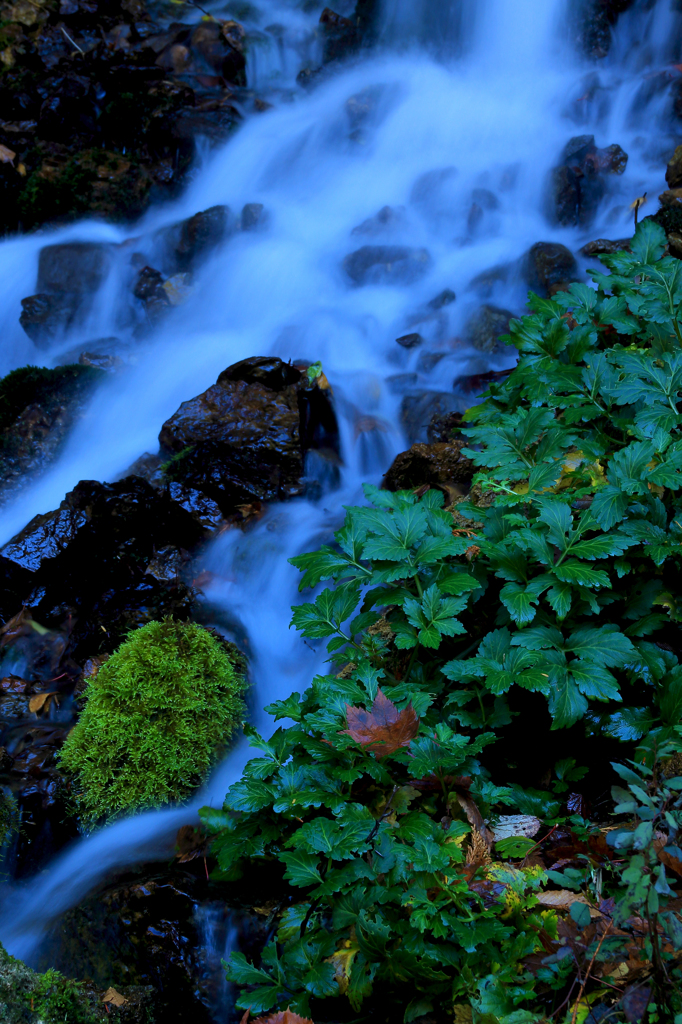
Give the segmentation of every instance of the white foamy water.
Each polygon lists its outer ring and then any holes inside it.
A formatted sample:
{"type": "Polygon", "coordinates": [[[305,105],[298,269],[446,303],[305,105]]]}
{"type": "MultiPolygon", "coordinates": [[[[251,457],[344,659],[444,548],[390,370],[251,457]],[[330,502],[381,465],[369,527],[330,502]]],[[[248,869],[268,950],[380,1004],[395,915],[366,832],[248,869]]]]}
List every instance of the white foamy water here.
{"type": "MultiPolygon", "coordinates": [[[[30,362],[52,365],[67,350],[94,337],[125,336],[121,277],[112,272],[89,323],[48,351],[35,350],[18,325],[21,297],[33,293],[40,246],[67,239],[123,242],[221,202],[238,211],[245,202],[263,203],[270,218],[264,231],[228,239],[198,273],[192,294],[137,352],[137,363],[99,389],[87,417],[73,433],[58,463],[1,513],[0,542],[8,539],[36,513],[53,509],[80,479],[112,480],[145,450],[155,450],[159,427],[181,402],[207,388],[227,365],[254,354],[321,360],[338,402],[344,457],[341,487],[316,504],[300,501],[274,509],[250,532],[224,534],[213,546],[210,565],[216,576],[207,598],[238,620],[250,641],[253,723],[267,731],[271,726],[261,707],[307,685],[323,660],[287,627],[299,577],[285,559],[322,541],[340,521],[342,504],[360,500],[361,480],[377,481],[405,442],[398,416],[400,397],[386,380],[397,373],[417,373],[412,390],[449,391],[456,375],[511,364],[508,352],[493,362],[458,342],[467,317],[482,301],[470,282],[482,271],[505,264],[513,268],[486,299],[521,314],[527,288],[513,267],[535,241],[560,241],[575,251],[590,238],[628,236],[632,229],[630,203],[645,191],[653,198],[665,188],[665,161],[676,142],[669,111],[672,62],[679,61],[680,19],[667,0],[637,7],[621,19],[612,52],[598,67],[586,64],[570,47],[565,0],[384,0],[383,49],[363,55],[307,94],[291,92],[297,69],[320,49],[312,18],[285,0],[262,0],[251,14],[253,32],[263,33],[250,58],[251,80],[289,96],[265,114],[253,116],[224,148],[210,157],[180,200],[151,211],[129,232],[92,222],[0,244],[0,320],[4,328],[1,371],[30,362]],[[612,178],[595,223],[588,229],[555,227],[547,220],[547,179],[569,137],[592,132],[600,146],[618,142],[630,156],[625,175],[612,178]],[[432,258],[428,274],[409,286],[351,286],[341,267],[343,258],[362,244],[426,246],[432,258]],[[404,351],[394,339],[416,328],[425,336],[424,349],[446,353],[431,371],[420,369],[420,351],[404,351]],[[352,229],[388,205],[397,211],[394,227],[384,235],[351,235],[352,229]],[[457,301],[415,326],[427,303],[445,288],[455,289],[457,301]],[[480,189],[491,199],[475,224],[470,213],[480,189]],[[367,117],[357,121],[358,95],[369,97],[367,117]],[[372,417],[378,429],[363,433],[361,417],[372,417]]],[[[6,893],[0,939],[15,955],[30,957],[46,926],[112,871],[168,852],[175,831],[203,803],[219,804],[249,754],[241,742],[190,805],[118,822],[60,854],[39,879],[6,893]]]]}

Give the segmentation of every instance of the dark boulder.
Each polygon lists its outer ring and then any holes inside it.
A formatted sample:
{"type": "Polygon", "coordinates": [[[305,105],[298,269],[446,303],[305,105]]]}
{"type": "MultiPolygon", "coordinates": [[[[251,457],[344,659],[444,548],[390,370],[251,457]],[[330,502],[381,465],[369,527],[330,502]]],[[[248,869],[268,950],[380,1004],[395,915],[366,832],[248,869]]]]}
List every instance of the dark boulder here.
{"type": "Polygon", "coordinates": [[[504,335],[508,334],[510,321],[514,314],[507,310],[488,304],[483,304],[467,321],[464,328],[464,340],[476,350],[490,354],[503,351],[505,347],[500,338],[504,335]]]}
{"type": "Polygon", "coordinates": [[[396,339],[396,343],[402,347],[407,349],[411,349],[422,345],[424,340],[421,334],[414,332],[402,336],[396,339]]]}
{"type": "Polygon", "coordinates": [[[606,192],[608,175],[624,173],[628,158],[620,146],[614,144],[601,149],[596,146],[593,135],[573,137],[565,147],[560,163],[554,170],[552,176],[552,203],[555,220],[562,225],[587,225],[594,217],[601,200],[606,192]]]}
{"type": "Polygon", "coordinates": [[[217,205],[200,212],[162,232],[161,245],[167,249],[172,270],[188,271],[193,269],[217,247],[234,229],[232,214],[227,206],[217,205]]]}
{"type": "Polygon", "coordinates": [[[607,55],[610,49],[612,37],[612,30],[620,15],[633,6],[635,0],[582,0],[574,5],[572,14],[573,28],[578,46],[588,56],[594,59],[601,59],[607,55]]]}
{"type": "Polygon", "coordinates": [[[176,480],[213,498],[225,514],[232,512],[239,503],[257,500],[276,500],[304,493],[304,456],[311,449],[338,448],[337,426],[326,381],[321,375],[311,382],[307,373],[275,357],[257,357],[244,360],[226,369],[206,392],[187,402],[163,425],[159,438],[162,451],[174,457],[173,474],[176,480]]]}
{"type": "Polygon", "coordinates": [[[36,517],[0,551],[4,566],[14,577],[15,612],[24,605],[32,609],[38,621],[58,625],[67,620],[74,620],[68,648],[77,660],[117,646],[129,629],[169,613],[188,614],[192,599],[190,590],[180,582],[167,586],[145,572],[158,549],[170,546],[191,550],[206,534],[189,511],[139,477],[129,477],[111,485],[83,480],[68,494],[58,509],[36,517]]]}
{"type": "Polygon", "coordinates": [[[436,444],[442,442],[451,442],[458,434],[463,422],[463,415],[458,412],[455,413],[448,413],[442,416],[434,415],[427,428],[427,438],[430,445],[436,444]]]}
{"type": "Polygon", "coordinates": [[[76,364],[50,369],[29,366],[15,370],[0,380],[0,500],[15,493],[19,484],[47,467],[57,456],[67,435],[85,411],[95,387],[104,377],[103,371],[94,367],[76,364]]]}
{"type": "Polygon", "coordinates": [[[427,249],[404,246],[380,246],[366,245],[348,255],[343,262],[344,271],[356,286],[372,284],[409,284],[419,279],[430,269],[431,259],[427,249]]]}
{"type": "Polygon", "coordinates": [[[94,292],[101,286],[109,269],[112,246],[104,243],[82,242],[71,242],[42,247],[39,257],[37,288],[39,292],[73,293],[77,294],[94,292]]]}
{"type": "Polygon", "coordinates": [[[462,399],[453,392],[422,391],[414,394],[406,395],[401,402],[400,415],[400,421],[410,443],[427,441],[429,428],[434,417],[442,417],[450,414],[463,412],[466,406],[462,399]]]}
{"type": "Polygon", "coordinates": [[[458,484],[468,488],[475,471],[474,463],[461,452],[467,444],[465,440],[457,441],[452,440],[444,443],[426,444],[414,444],[409,450],[398,455],[385,475],[383,485],[387,489],[392,491],[412,489],[425,485],[438,486],[458,484]]]}
{"type": "Polygon", "coordinates": [[[47,348],[52,341],[62,335],[74,322],[80,307],[79,297],[71,294],[35,294],[21,300],[22,310],[19,320],[22,327],[29,338],[40,348],[47,348]]]}
{"type": "Polygon", "coordinates": [[[523,260],[523,274],[530,287],[541,294],[546,295],[558,285],[563,285],[573,279],[577,269],[577,263],[569,249],[560,243],[548,242],[539,242],[534,244],[526,254],[523,260]]]}
{"type": "Polygon", "coordinates": [[[355,21],[338,14],[326,6],[320,17],[320,23],[323,39],[323,63],[327,64],[344,59],[356,51],[360,41],[355,21]]]}
{"type": "Polygon", "coordinates": [[[676,147],[673,155],[667,165],[665,177],[670,189],[674,189],[682,186],[682,145],[676,147]]]}
{"type": "Polygon", "coordinates": [[[263,205],[259,203],[246,203],[242,209],[239,223],[241,231],[247,232],[260,230],[267,225],[268,219],[268,215],[263,205]]]}
{"type": "Polygon", "coordinates": [[[619,251],[628,250],[630,245],[631,239],[621,239],[617,240],[601,239],[597,239],[587,243],[581,247],[580,252],[583,256],[589,257],[594,255],[607,254],[612,254],[619,251]]]}
{"type": "Polygon", "coordinates": [[[354,17],[357,28],[358,37],[360,42],[363,46],[369,46],[376,42],[379,33],[381,0],[357,0],[354,17]]]}
{"type": "Polygon", "coordinates": [[[403,225],[404,221],[404,207],[399,207],[393,208],[389,206],[384,206],[378,213],[364,221],[352,229],[351,235],[362,235],[375,236],[388,233],[394,229],[403,225]]]}

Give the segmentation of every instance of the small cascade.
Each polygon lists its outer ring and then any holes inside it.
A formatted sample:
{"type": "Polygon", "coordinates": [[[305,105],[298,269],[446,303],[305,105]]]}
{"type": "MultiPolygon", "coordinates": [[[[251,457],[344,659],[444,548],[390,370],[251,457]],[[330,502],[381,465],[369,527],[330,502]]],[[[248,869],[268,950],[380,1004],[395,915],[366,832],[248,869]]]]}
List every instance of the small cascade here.
{"type": "MultiPolygon", "coordinates": [[[[364,52],[291,101],[297,70],[320,60],[319,7],[278,0],[254,0],[243,21],[254,39],[247,69],[253,84],[270,84],[281,100],[274,108],[249,119],[229,143],[207,157],[182,196],[152,209],[130,230],[91,221],[0,242],[0,313],[5,334],[0,373],[28,363],[52,365],[89,338],[117,335],[135,351],[128,367],[101,387],[54,465],[0,512],[0,542],[5,543],[35,515],[54,509],[79,480],[114,481],[145,451],[156,451],[159,426],[186,400],[208,388],[226,366],[252,355],[276,355],[285,360],[321,361],[333,391],[341,438],[341,460],[333,472],[310,457],[306,472],[317,484],[308,497],[270,508],[256,526],[219,535],[206,560],[213,580],[206,588],[206,618],[249,650],[251,722],[259,731],[273,728],[264,706],[306,687],[325,662],[323,651],[311,649],[289,626],[291,605],[299,601],[298,574],[286,560],[327,540],[343,518],[343,506],[362,501],[362,482],[379,483],[394,455],[425,434],[434,395],[464,410],[474,394],[452,384],[511,365],[514,355],[472,328],[486,305],[507,316],[523,313],[529,282],[523,261],[534,243],[558,242],[579,255],[566,273],[579,278],[590,263],[578,251],[590,239],[628,237],[632,230],[632,200],[664,191],[665,160],[676,140],[671,121],[671,63],[679,61],[680,13],[666,0],[639,2],[618,22],[610,54],[599,67],[587,64],[569,42],[567,0],[383,0],[378,49],[364,52]],[[185,217],[220,203],[238,211],[247,203],[261,203],[269,216],[264,229],[227,238],[197,272],[188,299],[142,343],[136,343],[122,310],[129,300],[124,269],[131,248],[185,217]],[[91,317],[49,348],[36,350],[18,325],[22,299],[34,289],[40,247],[67,240],[110,242],[119,254],[93,303],[91,317]],[[628,157],[623,173],[609,175],[591,221],[560,225],[552,212],[552,174],[569,139],[593,134],[596,146],[620,145],[628,157]],[[363,264],[363,248],[395,245],[426,254],[417,273],[398,282],[379,280],[363,264]],[[420,339],[411,347],[395,342],[411,335],[420,339]]],[[[175,834],[205,803],[218,807],[251,753],[241,739],[190,804],[120,820],[74,843],[33,880],[4,888],[0,913],[0,939],[11,953],[31,961],[51,923],[115,872],[172,854],[175,834]]],[[[235,939],[222,906],[209,904],[198,912],[210,973],[235,939]]],[[[216,1016],[227,993],[216,989],[216,1016]]]]}

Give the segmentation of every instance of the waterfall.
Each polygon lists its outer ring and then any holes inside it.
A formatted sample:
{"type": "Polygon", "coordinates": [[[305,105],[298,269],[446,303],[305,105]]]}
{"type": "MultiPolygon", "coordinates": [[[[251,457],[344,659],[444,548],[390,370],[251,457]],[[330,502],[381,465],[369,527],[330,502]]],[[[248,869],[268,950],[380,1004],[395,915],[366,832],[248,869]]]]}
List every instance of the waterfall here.
{"type": "MultiPolygon", "coordinates": [[[[18,325],[21,298],[33,292],[39,249],[47,243],[67,240],[124,242],[221,202],[238,211],[245,202],[262,202],[270,217],[266,230],[228,239],[198,273],[191,295],[138,351],[136,363],[101,387],[56,464],[1,512],[0,535],[3,544],[35,514],[53,509],[80,479],[114,480],[143,452],[155,450],[159,426],[180,404],[208,387],[227,365],[252,355],[321,360],[334,391],[343,440],[341,485],[318,502],[299,500],[272,509],[252,530],[227,532],[214,542],[208,561],[214,578],[206,599],[241,624],[251,649],[252,719],[258,729],[272,728],[262,706],[307,685],[324,660],[287,627],[299,577],[285,559],[318,543],[340,524],[343,505],[361,500],[361,481],[377,482],[407,441],[399,415],[403,378],[413,390],[449,392],[456,377],[513,364],[511,351],[485,356],[461,341],[468,317],[482,302],[477,277],[495,267],[485,299],[520,315],[528,288],[518,269],[520,257],[536,241],[559,241],[574,251],[592,238],[628,236],[632,229],[631,202],[645,191],[654,197],[665,188],[665,157],[676,141],[669,126],[669,81],[662,76],[655,90],[646,85],[674,58],[680,17],[666,0],[638,5],[620,20],[610,56],[596,69],[576,53],[567,34],[567,0],[383,0],[380,45],[327,76],[316,88],[251,119],[218,151],[208,156],[178,201],[153,208],[129,231],[92,220],[0,243],[0,319],[4,329],[1,372],[29,363],[51,365],[87,338],[122,334],[123,283],[114,264],[89,321],[51,349],[36,351],[18,325]],[[629,155],[626,172],[612,179],[591,227],[558,227],[546,216],[549,175],[569,137],[591,132],[600,146],[618,142],[629,155]],[[407,285],[351,287],[340,266],[349,252],[376,240],[428,248],[432,262],[425,276],[407,285]],[[351,232],[387,206],[395,212],[393,225],[375,237],[351,232]],[[418,323],[425,340],[423,350],[405,350],[395,343],[418,323]],[[458,299],[434,314],[427,303],[448,287],[458,299]],[[378,429],[365,433],[357,424],[370,415],[378,429]]],[[[46,926],[115,870],[169,853],[175,832],[203,803],[219,804],[250,754],[242,740],[188,806],[141,814],[105,828],[61,853],[39,878],[4,892],[0,938],[11,953],[30,960],[46,926]]],[[[284,28],[279,51],[264,29],[249,61],[255,79],[290,89],[299,62],[317,53],[312,18],[283,0],[256,0],[264,25],[275,19],[284,28]]]]}

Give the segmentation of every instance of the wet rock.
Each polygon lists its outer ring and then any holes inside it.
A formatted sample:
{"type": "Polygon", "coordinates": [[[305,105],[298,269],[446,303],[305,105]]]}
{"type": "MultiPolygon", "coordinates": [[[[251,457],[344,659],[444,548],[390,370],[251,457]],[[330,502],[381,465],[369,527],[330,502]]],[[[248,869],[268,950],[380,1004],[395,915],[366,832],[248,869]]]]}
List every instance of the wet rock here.
{"type": "Polygon", "coordinates": [[[633,6],[635,0],[583,0],[578,4],[574,5],[572,14],[574,31],[578,45],[586,55],[595,59],[601,59],[607,55],[611,46],[612,30],[620,15],[633,6]]]}
{"type": "Polygon", "coordinates": [[[242,231],[254,231],[262,229],[266,225],[268,217],[263,204],[257,203],[246,203],[242,209],[240,217],[240,227],[242,231]]]}
{"type": "Polygon", "coordinates": [[[427,437],[429,445],[447,442],[451,442],[462,426],[463,418],[462,413],[457,412],[445,414],[444,416],[435,415],[430,422],[427,429],[427,437]]]}
{"type": "Polygon", "coordinates": [[[209,1024],[216,1019],[211,1013],[211,986],[205,946],[205,937],[200,930],[199,903],[207,888],[199,873],[177,868],[164,872],[149,868],[110,884],[69,911],[48,937],[45,956],[62,971],[77,971],[93,980],[100,990],[117,979],[155,993],[158,1018],[164,1024],[209,1024]]]}
{"type": "Polygon", "coordinates": [[[446,288],[427,303],[428,307],[434,310],[439,310],[453,303],[456,299],[456,294],[452,289],[446,288]]]}
{"type": "Polygon", "coordinates": [[[546,242],[538,242],[533,245],[525,256],[523,262],[523,273],[530,287],[542,294],[547,294],[551,287],[570,281],[574,276],[577,270],[577,262],[568,248],[560,243],[546,242]]]}
{"type": "Polygon", "coordinates": [[[170,299],[164,286],[165,282],[164,277],[157,269],[145,265],[140,271],[133,290],[134,296],[142,302],[149,323],[154,326],[167,314],[171,305],[170,299]]]}
{"type": "Polygon", "coordinates": [[[514,314],[507,310],[488,304],[483,304],[467,321],[464,328],[464,340],[478,351],[489,353],[499,352],[503,351],[505,346],[500,340],[501,336],[508,334],[510,321],[514,314]]]}
{"type": "Polygon", "coordinates": [[[352,229],[351,235],[364,235],[375,236],[387,233],[392,229],[401,226],[404,222],[404,207],[393,208],[389,206],[385,206],[375,215],[367,219],[352,229]]]}
{"type": "Polygon", "coordinates": [[[0,500],[16,491],[19,484],[48,467],[58,455],[69,432],[86,411],[94,389],[104,376],[101,370],[83,365],[71,365],[53,369],[26,367],[13,371],[0,381],[0,500]]]}
{"type": "Polygon", "coordinates": [[[429,427],[434,417],[442,417],[452,413],[463,412],[466,406],[462,399],[451,392],[441,392],[426,391],[419,393],[405,396],[401,402],[400,417],[401,423],[410,443],[427,441],[429,427]]]}
{"type": "Polygon", "coordinates": [[[39,292],[77,293],[90,293],[96,291],[102,283],[110,267],[111,246],[103,243],[72,242],[47,246],[41,249],[39,256],[37,288],[39,292]]]}
{"type": "Polygon", "coordinates": [[[151,986],[134,986],[119,985],[116,990],[124,999],[122,1005],[114,1007],[101,1001],[106,992],[90,983],[76,983],[54,972],[47,984],[44,976],[9,955],[0,946],[0,1010],[4,1024],[26,1024],[30,1022],[67,1020],[84,1024],[93,1024],[114,1019],[124,1024],[154,1024],[158,1019],[155,1012],[155,993],[151,986]]]}
{"type": "Polygon", "coordinates": [[[323,51],[323,62],[326,64],[344,59],[356,51],[359,41],[356,24],[354,20],[339,15],[327,6],[321,14],[320,19],[324,42],[323,51]]]}
{"type": "Polygon", "coordinates": [[[172,240],[172,253],[177,269],[184,270],[194,269],[204,259],[227,237],[232,227],[230,210],[227,206],[216,205],[189,218],[170,229],[169,235],[172,240]]]}
{"type": "Polygon", "coordinates": [[[628,250],[630,245],[631,239],[610,240],[606,239],[597,239],[587,243],[580,249],[580,253],[584,256],[590,256],[602,254],[612,254],[619,251],[628,250]]]}
{"type": "Polygon", "coordinates": [[[458,170],[452,166],[434,169],[425,173],[418,178],[414,184],[410,196],[410,202],[424,218],[435,224],[441,223],[446,224],[452,223],[454,217],[459,210],[460,199],[457,187],[458,170]]]}
{"type": "Polygon", "coordinates": [[[508,282],[510,274],[510,265],[506,264],[492,267],[480,273],[473,278],[470,283],[470,287],[474,290],[483,298],[489,297],[498,285],[508,282]]]}
{"type": "Polygon", "coordinates": [[[92,481],[81,481],[55,511],[37,516],[0,551],[4,566],[15,573],[14,596],[17,611],[23,604],[30,608],[39,622],[58,625],[67,620],[74,621],[67,648],[76,661],[118,645],[129,628],[168,614],[186,615],[192,602],[191,592],[182,584],[166,586],[145,572],[157,550],[170,546],[191,550],[206,534],[192,514],[166,494],[159,494],[147,481],[132,476],[113,484],[102,484],[92,481]]]}
{"type": "Polygon", "coordinates": [[[554,169],[552,180],[552,202],[556,221],[563,225],[586,225],[593,219],[607,188],[606,175],[624,173],[628,158],[626,153],[616,144],[600,149],[596,146],[594,136],[586,135],[572,138],[565,147],[560,165],[554,169]]]}
{"type": "Polygon", "coordinates": [[[414,332],[402,336],[396,339],[396,343],[407,349],[411,349],[419,346],[423,344],[424,338],[418,333],[414,332]]]}
{"type": "Polygon", "coordinates": [[[682,186],[682,145],[676,147],[673,155],[667,165],[665,177],[670,189],[675,189],[682,186]]]}
{"type": "Polygon", "coordinates": [[[408,284],[420,279],[429,269],[432,262],[427,249],[404,246],[382,246],[366,245],[347,256],[342,263],[345,272],[355,285],[360,286],[372,284],[408,284]]]}
{"type": "Polygon", "coordinates": [[[380,21],[380,8],[381,0],[357,0],[354,17],[357,28],[358,35],[361,45],[366,46],[371,45],[377,40],[380,21]]]}
{"type": "Polygon", "coordinates": [[[71,295],[37,294],[21,300],[22,310],[20,317],[20,323],[25,332],[38,348],[47,348],[51,341],[63,334],[74,323],[79,307],[78,297],[71,295]]]}
{"type": "Polygon", "coordinates": [[[391,375],[386,378],[386,383],[389,390],[392,394],[404,394],[412,390],[418,381],[418,377],[417,373],[412,373],[408,372],[399,374],[391,375]]]}
{"type": "Polygon", "coordinates": [[[678,188],[666,190],[659,197],[659,201],[662,206],[674,209],[682,209],[682,188],[678,187],[678,188]]]}
{"type": "Polygon", "coordinates": [[[226,515],[242,502],[279,499],[303,493],[304,454],[311,449],[331,448],[338,451],[337,429],[328,387],[309,382],[306,373],[274,357],[257,357],[244,360],[226,369],[206,392],[187,402],[163,425],[159,438],[162,451],[175,457],[173,470],[176,480],[213,498],[226,515]]]}
{"type": "Polygon", "coordinates": [[[425,484],[433,485],[462,484],[468,487],[475,471],[474,463],[462,454],[462,450],[467,444],[466,440],[429,444],[416,443],[409,450],[398,455],[384,477],[383,486],[392,491],[417,488],[425,484]]]}
{"type": "Polygon", "coordinates": [[[170,198],[178,191],[195,155],[198,135],[222,140],[240,119],[230,101],[230,84],[245,85],[244,31],[236,22],[202,21],[192,25],[172,24],[166,31],[153,23],[140,1],[135,15],[115,0],[103,6],[63,0],[64,14],[59,4],[34,7],[37,18],[28,26],[19,11],[24,5],[9,6],[3,26],[3,74],[0,91],[3,120],[0,126],[0,144],[16,153],[12,164],[0,164],[0,229],[14,230],[56,220],[69,221],[87,211],[116,221],[136,218],[154,198],[170,198]]]}

